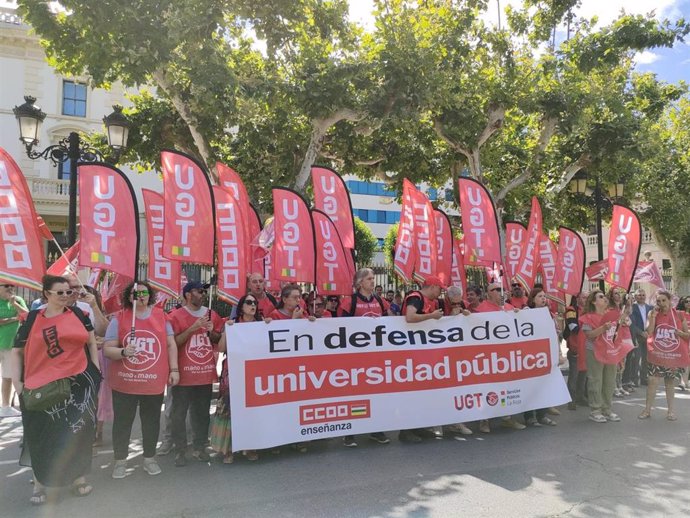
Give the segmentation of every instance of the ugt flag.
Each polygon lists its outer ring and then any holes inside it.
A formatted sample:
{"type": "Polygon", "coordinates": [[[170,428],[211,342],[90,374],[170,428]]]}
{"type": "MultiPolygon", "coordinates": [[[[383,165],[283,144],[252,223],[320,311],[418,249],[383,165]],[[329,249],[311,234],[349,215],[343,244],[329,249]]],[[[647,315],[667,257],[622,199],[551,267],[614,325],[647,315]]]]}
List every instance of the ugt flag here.
{"type": "Polygon", "coordinates": [[[628,208],[620,205],[614,205],[608,248],[608,271],[605,281],[612,285],[620,287],[629,291],[632,284],[639,257],[641,242],[641,225],[638,217],[635,212],[628,208]]]}

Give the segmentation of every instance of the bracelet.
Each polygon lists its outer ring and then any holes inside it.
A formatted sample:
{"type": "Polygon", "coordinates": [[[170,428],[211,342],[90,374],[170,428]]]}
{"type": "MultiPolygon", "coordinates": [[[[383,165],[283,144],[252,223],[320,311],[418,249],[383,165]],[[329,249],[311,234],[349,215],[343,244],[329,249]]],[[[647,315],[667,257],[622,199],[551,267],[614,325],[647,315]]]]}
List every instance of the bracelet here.
{"type": "Polygon", "coordinates": [[[122,348],[121,351],[121,356],[124,357],[122,358],[127,357],[125,353],[125,348],[122,348]]]}
{"type": "Polygon", "coordinates": [[[176,368],[172,369],[170,369],[170,372],[178,372],[179,374],[179,370],[176,368]]]}

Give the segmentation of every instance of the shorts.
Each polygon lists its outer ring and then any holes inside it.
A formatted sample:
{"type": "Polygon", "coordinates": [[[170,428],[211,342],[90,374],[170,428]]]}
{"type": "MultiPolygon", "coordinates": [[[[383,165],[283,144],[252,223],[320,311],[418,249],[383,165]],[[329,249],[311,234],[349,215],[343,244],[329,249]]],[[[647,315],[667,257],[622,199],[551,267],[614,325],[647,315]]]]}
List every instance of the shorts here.
{"type": "Polygon", "coordinates": [[[11,368],[10,368],[12,349],[0,349],[0,377],[10,379],[12,376],[11,368]]]}

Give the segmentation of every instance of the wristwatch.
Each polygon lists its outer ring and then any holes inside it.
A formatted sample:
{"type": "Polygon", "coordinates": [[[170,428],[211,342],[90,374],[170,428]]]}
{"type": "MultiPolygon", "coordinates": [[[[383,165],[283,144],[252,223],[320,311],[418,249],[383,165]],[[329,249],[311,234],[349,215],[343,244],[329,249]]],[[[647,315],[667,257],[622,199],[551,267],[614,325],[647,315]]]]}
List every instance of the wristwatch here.
{"type": "Polygon", "coordinates": [[[127,357],[125,353],[126,349],[124,348],[122,348],[121,351],[121,356],[124,357],[122,358],[127,357]]]}

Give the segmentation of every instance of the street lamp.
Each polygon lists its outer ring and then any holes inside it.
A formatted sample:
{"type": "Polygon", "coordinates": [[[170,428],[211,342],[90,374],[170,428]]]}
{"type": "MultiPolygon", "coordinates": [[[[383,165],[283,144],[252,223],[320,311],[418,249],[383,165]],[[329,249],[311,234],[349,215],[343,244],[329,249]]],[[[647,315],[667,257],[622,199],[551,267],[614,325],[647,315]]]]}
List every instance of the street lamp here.
{"type": "MultiPolygon", "coordinates": [[[[595,178],[595,187],[593,191],[587,187],[587,181],[588,177],[586,171],[580,170],[572,178],[569,185],[569,190],[573,193],[586,195],[588,196],[593,195],[596,212],[596,221],[597,243],[598,261],[603,261],[603,255],[602,206],[604,199],[612,203],[615,198],[622,198],[624,190],[624,182],[621,178],[608,187],[609,196],[608,200],[603,194],[598,175],[595,178]]],[[[604,281],[600,279],[599,284],[600,289],[604,292],[604,281]]]]}
{"type": "MultiPolygon", "coordinates": [[[[72,246],[76,240],[77,169],[78,161],[86,161],[103,160],[102,154],[81,140],[78,132],[70,132],[69,136],[54,145],[49,146],[40,152],[34,150],[34,146],[38,144],[41,125],[46,116],[39,106],[35,106],[36,98],[31,96],[24,96],[25,103],[12,109],[19,124],[20,141],[24,143],[28,157],[34,160],[39,158],[48,159],[56,166],[69,161],[70,172],[69,183],[68,246],[72,246]]],[[[114,112],[103,119],[106,129],[109,146],[115,151],[115,160],[126,147],[130,123],[122,112],[122,106],[113,106],[114,112]]]]}

